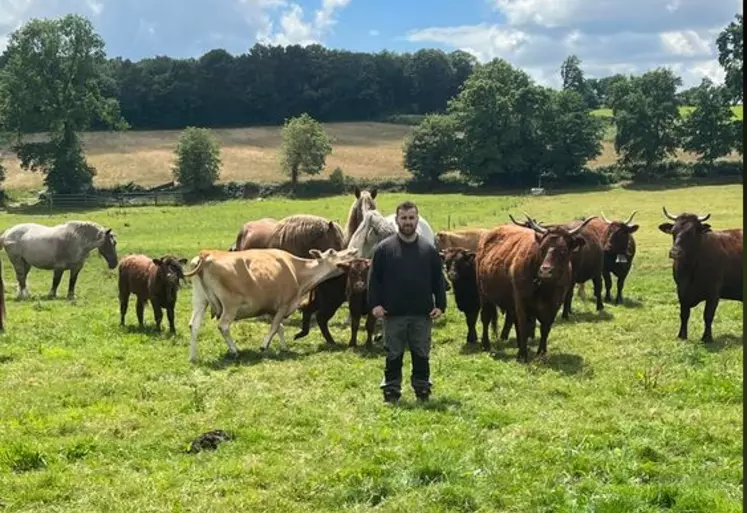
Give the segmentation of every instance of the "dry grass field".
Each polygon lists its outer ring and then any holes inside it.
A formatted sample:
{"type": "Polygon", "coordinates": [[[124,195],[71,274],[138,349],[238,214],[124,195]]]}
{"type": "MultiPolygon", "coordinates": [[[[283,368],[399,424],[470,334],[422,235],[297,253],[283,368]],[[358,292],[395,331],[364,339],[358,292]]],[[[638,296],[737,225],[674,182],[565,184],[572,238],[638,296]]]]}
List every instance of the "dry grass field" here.
{"type": "MultiPolygon", "coordinates": [[[[117,133],[88,133],[84,135],[84,144],[90,163],[96,167],[98,173],[94,181],[97,186],[106,187],[133,181],[144,186],[152,186],[172,180],[171,170],[180,130],[164,131],[132,131],[117,133]]],[[[324,176],[328,176],[337,166],[347,175],[357,177],[399,178],[409,176],[402,163],[402,147],[404,139],[413,127],[386,123],[357,122],[325,124],[325,129],[333,140],[333,152],[328,158],[324,176]]],[[[280,127],[255,127],[232,129],[215,129],[214,133],[220,142],[223,164],[220,182],[237,181],[276,182],[286,179],[279,168],[278,152],[281,144],[280,127]]],[[[7,173],[6,187],[10,189],[38,189],[42,183],[42,175],[20,169],[18,161],[9,149],[2,147],[7,173]]],[[[613,164],[618,156],[608,134],[605,138],[603,153],[592,163],[592,167],[613,164]]],[[[691,162],[696,156],[679,151],[678,158],[691,162]]]]}

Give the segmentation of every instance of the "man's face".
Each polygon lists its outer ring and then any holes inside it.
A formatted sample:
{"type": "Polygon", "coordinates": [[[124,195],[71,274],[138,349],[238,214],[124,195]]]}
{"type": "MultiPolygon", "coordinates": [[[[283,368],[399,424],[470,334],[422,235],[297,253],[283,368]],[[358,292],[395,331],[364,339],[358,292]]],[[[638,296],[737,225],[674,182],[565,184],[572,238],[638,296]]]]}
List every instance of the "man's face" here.
{"type": "Polygon", "coordinates": [[[406,236],[410,236],[414,234],[416,230],[418,222],[418,215],[416,209],[401,209],[397,214],[396,220],[400,233],[406,236]]]}

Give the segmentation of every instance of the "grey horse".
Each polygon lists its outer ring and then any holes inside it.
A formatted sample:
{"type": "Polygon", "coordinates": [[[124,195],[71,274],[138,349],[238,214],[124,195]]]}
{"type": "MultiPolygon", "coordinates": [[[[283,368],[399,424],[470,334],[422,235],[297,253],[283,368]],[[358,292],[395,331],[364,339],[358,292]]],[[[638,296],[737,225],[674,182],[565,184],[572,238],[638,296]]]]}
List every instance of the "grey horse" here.
{"type": "Polygon", "coordinates": [[[68,300],[75,297],[74,291],[78,275],[84,264],[85,260],[93,249],[97,249],[108,264],[109,269],[114,269],[118,263],[115,235],[112,231],[94,222],[82,221],[71,221],[50,227],[34,223],[24,223],[13,226],[0,235],[0,248],[5,250],[15,270],[19,287],[18,299],[29,297],[26,279],[31,267],[54,271],[49,297],[54,299],[64,271],[69,269],[70,273],[68,292],[68,300]]]}

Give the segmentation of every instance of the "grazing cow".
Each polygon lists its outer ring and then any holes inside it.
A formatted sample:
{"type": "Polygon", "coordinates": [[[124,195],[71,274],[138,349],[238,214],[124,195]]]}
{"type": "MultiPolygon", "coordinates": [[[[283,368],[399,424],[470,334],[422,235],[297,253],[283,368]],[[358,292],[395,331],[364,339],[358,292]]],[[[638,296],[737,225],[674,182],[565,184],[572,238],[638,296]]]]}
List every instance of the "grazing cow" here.
{"type": "MultiPolygon", "coordinates": [[[[602,299],[602,279],[604,259],[603,244],[603,233],[607,226],[605,222],[595,216],[589,217],[593,220],[589,224],[584,220],[576,220],[558,225],[545,225],[527,216],[528,221],[520,226],[530,227],[532,222],[542,227],[554,227],[561,226],[570,231],[579,226],[584,226],[578,234],[586,241],[574,251],[571,258],[573,278],[573,283],[581,285],[588,280],[592,280],[594,288],[594,295],[596,299],[596,310],[601,311],[604,307],[602,299]]],[[[573,287],[571,286],[564,301],[561,317],[566,320],[572,312],[573,287]]],[[[518,224],[510,215],[513,223],[518,224]]]]}
{"type": "Polygon", "coordinates": [[[602,218],[608,224],[603,234],[603,274],[605,289],[605,301],[611,302],[612,274],[617,277],[617,292],[615,304],[619,304],[623,302],[622,292],[626,278],[629,274],[636,251],[636,243],[632,234],[638,230],[639,226],[635,224],[630,224],[636,212],[635,209],[626,221],[609,221],[602,211],[602,218]]]}
{"type": "Polygon", "coordinates": [[[175,334],[174,313],[179,286],[179,281],[184,279],[183,265],[187,263],[187,259],[181,259],[168,255],[152,259],[144,255],[127,255],[120,261],[118,282],[121,320],[121,326],[125,326],[125,320],[130,294],[134,294],[137,300],[136,305],[136,311],[139,327],[144,328],[144,306],[150,300],[153,311],[157,331],[161,332],[161,324],[163,317],[162,309],[166,309],[169,324],[170,332],[175,334]]]}
{"type": "Polygon", "coordinates": [[[488,325],[490,318],[490,308],[497,307],[503,309],[514,320],[519,350],[517,358],[525,363],[528,359],[527,343],[530,317],[539,321],[541,336],[537,355],[547,353],[547,340],[558,310],[572,285],[571,255],[575,248],[585,245],[586,239],[578,233],[595,218],[590,217],[577,227],[570,229],[563,226],[542,227],[527,216],[531,229],[510,225],[502,225],[494,228],[482,235],[476,256],[478,289],[480,294],[482,309],[481,317],[483,326],[482,341],[483,348],[489,349],[488,325]]]}
{"type": "Polygon", "coordinates": [[[480,236],[488,230],[487,229],[479,228],[476,229],[470,229],[454,231],[440,231],[436,233],[435,238],[436,246],[438,250],[445,250],[448,248],[463,248],[469,251],[476,252],[480,236]]]}
{"type": "Polygon", "coordinates": [[[229,251],[239,251],[249,249],[257,249],[268,248],[269,239],[278,224],[277,220],[273,218],[261,218],[261,219],[245,223],[238,234],[235,243],[229,249],[229,251]]]}
{"type": "Polygon", "coordinates": [[[282,348],[287,348],[282,321],[298,308],[305,296],[323,281],[343,273],[341,266],[356,256],[356,250],[350,249],[338,251],[331,249],[321,252],[315,249],[309,251],[311,258],[300,258],[284,250],[272,249],[253,249],[235,252],[204,250],[191,261],[192,269],[185,273],[185,277],[194,277],[193,288],[193,309],[190,322],[191,334],[190,361],[195,361],[197,356],[197,335],[208,304],[219,316],[219,329],[232,355],[237,355],[237,350],[230,334],[230,326],[233,321],[269,314],[273,316],[272,323],[261,347],[263,351],[267,349],[274,335],[278,333],[282,348]]]}
{"type": "Polygon", "coordinates": [[[720,299],[743,301],[743,230],[739,228],[720,230],[712,230],[710,224],[704,222],[710,218],[710,213],[703,216],[685,212],[676,216],[672,215],[663,207],[664,215],[675,223],[661,223],[658,228],[664,233],[672,236],[673,244],[668,256],[673,260],[672,268],[680,309],[680,327],[678,338],[687,340],[690,309],[705,301],[703,317],[704,321],[703,342],[709,343],[713,341],[712,332],[712,323],[720,299]]]}
{"type": "Polygon", "coordinates": [[[366,316],[366,322],[365,326],[367,335],[365,345],[369,349],[372,345],[373,335],[376,322],[376,317],[370,313],[371,309],[367,301],[368,277],[372,259],[356,258],[347,263],[342,266],[346,269],[346,297],[349,306],[351,318],[351,334],[349,345],[351,348],[357,346],[357,335],[359,328],[361,316],[366,316]]]}
{"type": "Polygon", "coordinates": [[[373,188],[369,191],[364,190],[362,191],[357,185],[354,190],[355,199],[351,204],[345,225],[344,238],[344,246],[347,247],[349,241],[355,231],[363,219],[365,212],[378,209],[375,199],[378,193],[377,188],[373,188]]]}
{"type": "MultiPolygon", "coordinates": [[[[459,247],[448,247],[438,252],[445,266],[447,276],[451,282],[457,307],[465,316],[468,331],[467,338],[467,344],[475,344],[477,340],[476,324],[480,309],[480,300],[477,281],[475,262],[476,252],[459,247]]],[[[492,320],[493,330],[497,333],[497,311],[494,307],[491,311],[493,316],[492,320]]]]}
{"type": "Polygon", "coordinates": [[[30,297],[26,281],[31,267],[53,271],[53,281],[48,297],[52,298],[56,296],[56,292],[65,270],[70,272],[67,299],[73,299],[75,295],[75,287],[79,273],[91,251],[97,249],[108,265],[109,269],[114,269],[117,265],[116,239],[113,231],[93,222],[85,221],[71,221],[50,227],[34,223],[24,223],[13,226],[0,235],[0,248],[4,248],[15,270],[19,288],[18,299],[30,297]]]}

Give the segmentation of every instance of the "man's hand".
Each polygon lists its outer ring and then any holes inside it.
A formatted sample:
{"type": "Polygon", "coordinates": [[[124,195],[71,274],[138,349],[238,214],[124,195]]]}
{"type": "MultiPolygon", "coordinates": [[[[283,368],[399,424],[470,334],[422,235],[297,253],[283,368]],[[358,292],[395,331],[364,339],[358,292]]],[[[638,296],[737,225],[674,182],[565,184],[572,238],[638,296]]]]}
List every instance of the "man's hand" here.
{"type": "Polygon", "coordinates": [[[432,319],[435,319],[442,315],[442,311],[439,308],[435,307],[429,314],[432,319]]]}
{"type": "Polygon", "coordinates": [[[372,314],[377,318],[382,318],[385,316],[386,312],[382,306],[378,305],[378,306],[374,307],[372,311],[372,314]]]}

